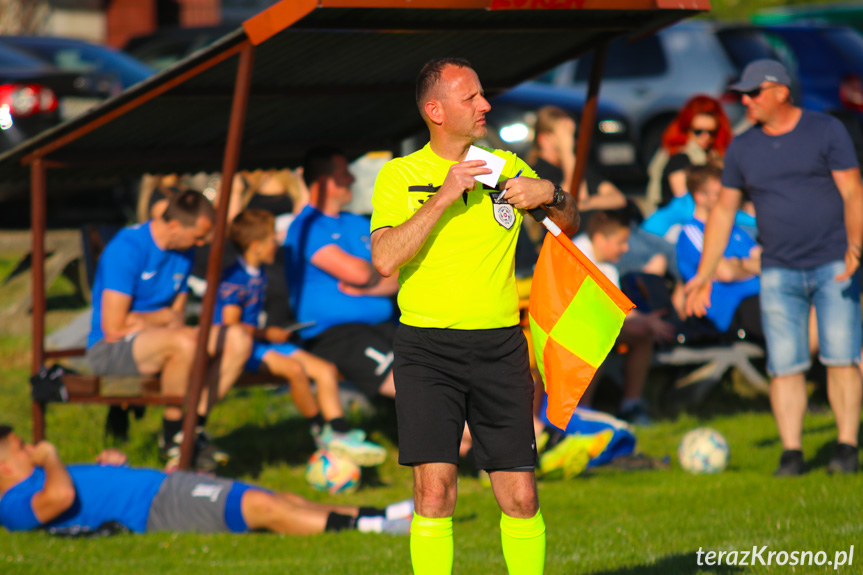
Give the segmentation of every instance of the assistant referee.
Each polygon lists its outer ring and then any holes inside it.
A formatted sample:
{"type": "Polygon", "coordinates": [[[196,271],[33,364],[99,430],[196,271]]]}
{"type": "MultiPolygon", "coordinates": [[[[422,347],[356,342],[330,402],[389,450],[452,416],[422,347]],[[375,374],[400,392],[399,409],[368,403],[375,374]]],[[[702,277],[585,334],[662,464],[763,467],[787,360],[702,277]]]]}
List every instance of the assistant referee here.
{"type": "Polygon", "coordinates": [[[501,511],[501,535],[504,557],[510,574],[542,573],[545,559],[545,527],[539,507],[534,471],[536,451],[532,418],[533,388],[526,341],[518,325],[518,299],[514,275],[514,252],[524,210],[542,206],[565,232],[575,233],[579,218],[573,198],[547,180],[539,180],[527,164],[508,151],[488,150],[506,161],[496,189],[486,187],[474,178],[492,172],[483,160],[463,161],[472,143],[486,135],[485,115],[490,109],[477,74],[466,60],[447,57],[426,63],[417,80],[416,96],[418,108],[430,131],[430,142],[419,152],[385,163],[375,183],[371,226],[372,260],[377,271],[387,277],[399,269],[401,321],[394,344],[394,368],[399,436],[400,464],[413,466],[416,511],[411,528],[411,557],[415,574],[452,573],[453,560],[452,518],[456,502],[458,449],[465,422],[470,426],[477,466],[487,470],[501,511]]]}

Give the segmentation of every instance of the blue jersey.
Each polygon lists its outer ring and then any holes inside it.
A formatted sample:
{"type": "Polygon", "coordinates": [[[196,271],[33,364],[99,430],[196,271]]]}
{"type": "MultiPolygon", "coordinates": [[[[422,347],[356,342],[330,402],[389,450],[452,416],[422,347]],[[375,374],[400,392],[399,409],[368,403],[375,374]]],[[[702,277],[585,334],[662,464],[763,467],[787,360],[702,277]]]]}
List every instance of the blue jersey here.
{"type": "MultiPolygon", "coordinates": [[[[663,207],[659,208],[641,224],[641,230],[664,238],[668,241],[675,243],[679,234],[679,228],[693,218],[695,203],[690,192],[682,196],[673,198],[670,202],[663,207]],[[677,231],[674,231],[675,226],[677,231]]],[[[750,233],[747,228],[756,229],[756,218],[743,211],[737,211],[734,223],[744,229],[749,235],[754,237],[756,233],[750,233]]]]}
{"type": "Polygon", "coordinates": [[[59,528],[83,527],[94,530],[107,521],[117,521],[132,531],[140,533],[145,531],[151,504],[166,477],[165,473],[155,470],[90,464],[86,465],[71,465],[67,467],[76,491],[76,497],[72,506],[58,517],[43,526],[32,511],[32,497],[43,488],[45,479],[44,469],[38,468],[26,479],[8,490],[0,500],[0,524],[11,531],[27,531],[42,527],[59,528]]]}
{"type": "Polygon", "coordinates": [[[257,327],[259,323],[258,319],[264,307],[267,284],[267,279],[263,268],[254,269],[248,266],[241,258],[225,270],[219,287],[213,322],[220,325],[223,321],[222,316],[224,307],[228,305],[235,305],[241,308],[241,322],[257,327]]]}
{"type": "Polygon", "coordinates": [[[760,126],[755,126],[733,140],[727,151],[722,178],[723,186],[747,191],[755,206],[759,236],[764,249],[762,267],[780,267],[794,269],[807,269],[835,261],[843,261],[847,247],[847,238],[844,220],[844,203],[831,173],[858,167],[854,146],[846,129],[839,120],[823,113],[803,110],[796,127],[788,133],[776,136],[766,135],[760,126]]]}
{"type": "Polygon", "coordinates": [[[345,212],[336,217],[330,217],[311,206],[306,206],[291,224],[285,242],[287,263],[286,268],[290,289],[292,307],[299,321],[317,321],[315,325],[301,331],[300,335],[304,338],[314,337],[333,326],[350,323],[377,324],[393,319],[395,309],[392,300],[384,296],[352,296],[339,291],[338,279],[313,265],[310,259],[322,248],[329,245],[336,245],[347,253],[371,262],[370,225],[368,218],[345,212]]]}
{"type": "Polygon", "coordinates": [[[108,244],[99,259],[92,292],[93,312],[90,335],[87,342],[88,349],[103,338],[101,311],[101,301],[104,290],[109,289],[132,297],[130,312],[150,312],[171,306],[178,293],[188,290],[186,283],[194,261],[194,248],[183,252],[161,249],[152,238],[150,223],[122,229],[108,244]]]}
{"type": "MultiPolygon", "coordinates": [[[[728,330],[738,306],[743,300],[760,293],[760,281],[757,276],[746,280],[730,282],[722,282],[714,281],[712,285],[711,307],[707,309],[707,316],[719,330],[724,332],[728,330]]],[[[677,245],[677,260],[680,273],[684,281],[689,281],[696,274],[703,249],[704,233],[704,223],[693,218],[683,226],[677,245]]],[[[732,230],[728,245],[724,253],[724,258],[747,258],[756,243],[745,231],[735,225],[732,230]]]]}
{"type": "Polygon", "coordinates": [[[658,236],[663,237],[676,225],[681,225],[691,219],[694,211],[695,205],[694,199],[690,193],[686,193],[685,195],[672,198],[670,202],[664,206],[659,208],[645,220],[641,224],[642,230],[658,236]]]}

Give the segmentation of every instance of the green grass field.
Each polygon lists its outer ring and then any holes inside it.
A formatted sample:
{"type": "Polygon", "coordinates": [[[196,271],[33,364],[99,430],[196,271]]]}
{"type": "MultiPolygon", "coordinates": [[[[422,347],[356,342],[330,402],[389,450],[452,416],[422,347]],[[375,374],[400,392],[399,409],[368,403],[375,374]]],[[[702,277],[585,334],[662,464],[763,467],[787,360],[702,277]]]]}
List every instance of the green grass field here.
{"type": "MultiPolygon", "coordinates": [[[[696,412],[669,416],[651,428],[638,430],[639,450],[654,457],[671,456],[672,469],[645,471],[597,470],[569,481],[540,482],[540,495],[548,532],[547,574],[656,575],[708,573],[813,573],[833,571],[831,566],[714,567],[697,565],[697,550],[742,551],[766,545],[773,551],[825,551],[829,559],[855,545],[854,565],[840,568],[839,572],[861,572],[863,536],[863,482],[860,477],[830,477],[824,471],[836,434],[830,410],[818,409],[805,420],[804,449],[811,471],[801,478],[779,480],[771,477],[781,451],[772,418],[763,398],[742,398],[728,381],[696,412]],[[701,425],[713,426],[727,436],[732,452],[729,470],[714,476],[690,476],[676,465],[675,450],[684,432],[701,425]]],[[[210,573],[311,574],[321,573],[370,574],[410,573],[409,538],[349,533],[294,538],[269,534],[208,536],[165,534],[117,536],[103,539],[60,539],[42,533],[10,534],[0,529],[0,574],[210,573]]],[[[371,438],[390,447],[390,459],[374,473],[365,473],[363,487],[354,494],[331,496],[312,491],[303,481],[304,463],[314,446],[288,397],[260,388],[233,392],[213,413],[208,427],[219,443],[235,456],[221,474],[259,483],[273,489],[294,491],[313,499],[343,503],[380,505],[411,496],[410,470],[397,466],[393,408],[383,405],[372,415],[353,414],[359,424],[374,431],[371,438]]],[[[455,524],[455,572],[463,574],[506,573],[500,550],[497,508],[491,490],[466,474],[460,478],[455,524]]],[[[48,415],[48,435],[67,462],[89,461],[107,445],[103,431],[105,406],[51,406],[48,415]]],[[[0,422],[12,423],[25,438],[30,436],[30,406],[28,394],[29,338],[25,335],[1,335],[0,344],[0,422]]],[[[132,421],[130,442],[124,446],[133,464],[157,466],[156,439],[161,414],[151,408],[142,420],[132,421]]],[[[655,389],[665,375],[657,372],[651,381],[655,389]]]]}

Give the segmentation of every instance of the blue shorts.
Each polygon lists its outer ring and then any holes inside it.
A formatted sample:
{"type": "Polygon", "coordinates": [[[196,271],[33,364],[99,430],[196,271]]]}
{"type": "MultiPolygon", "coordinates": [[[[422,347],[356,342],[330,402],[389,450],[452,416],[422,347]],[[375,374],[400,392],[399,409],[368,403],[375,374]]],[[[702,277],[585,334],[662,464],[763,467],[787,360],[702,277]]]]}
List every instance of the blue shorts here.
{"type": "Polygon", "coordinates": [[[807,371],[811,364],[809,352],[809,334],[808,330],[810,309],[814,304],[817,320],[820,361],[826,366],[848,366],[860,363],[863,327],[861,323],[860,290],[857,275],[843,282],[836,282],[833,278],[845,271],[844,261],[837,261],[809,269],[767,268],[762,271],[760,293],[762,318],[768,353],[768,371],[773,376],[793,375],[807,371]]]}
{"type": "Polygon", "coordinates": [[[289,356],[301,349],[298,345],[287,342],[278,344],[260,341],[255,341],[253,345],[252,353],[246,364],[245,369],[247,372],[256,373],[259,369],[265,354],[271,351],[274,351],[282,355],[289,356]]]}

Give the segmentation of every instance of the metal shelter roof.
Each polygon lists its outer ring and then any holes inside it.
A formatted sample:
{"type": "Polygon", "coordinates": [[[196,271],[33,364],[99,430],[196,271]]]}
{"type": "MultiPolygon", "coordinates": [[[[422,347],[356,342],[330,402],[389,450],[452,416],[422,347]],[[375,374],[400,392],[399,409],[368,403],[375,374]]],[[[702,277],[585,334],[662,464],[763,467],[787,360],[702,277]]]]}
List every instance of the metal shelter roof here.
{"type": "Polygon", "coordinates": [[[400,140],[424,128],[414,102],[414,79],[425,61],[442,56],[461,56],[472,62],[488,94],[492,96],[588,50],[609,37],[645,33],[709,9],[709,0],[284,0],[252,18],[218,42],[81,115],[36,136],[0,156],[0,185],[25,184],[31,175],[28,166],[34,159],[43,158],[48,169],[48,191],[70,184],[99,184],[147,172],[217,171],[221,168],[240,50],[249,43],[255,46],[253,74],[240,160],[240,169],[279,167],[298,164],[305,149],[319,143],[337,143],[353,156],[374,149],[394,149],[400,140]]]}

